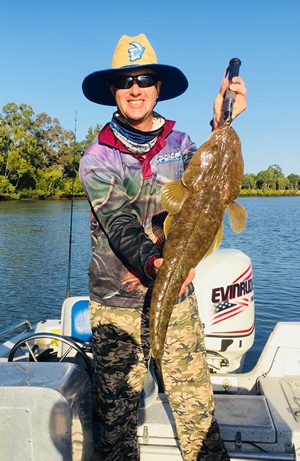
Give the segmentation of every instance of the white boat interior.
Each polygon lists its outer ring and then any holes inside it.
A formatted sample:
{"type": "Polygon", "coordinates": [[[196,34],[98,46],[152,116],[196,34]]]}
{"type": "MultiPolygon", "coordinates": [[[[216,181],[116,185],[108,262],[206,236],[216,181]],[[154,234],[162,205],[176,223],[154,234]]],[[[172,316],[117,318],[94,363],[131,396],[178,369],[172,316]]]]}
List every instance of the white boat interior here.
{"type": "MultiPolygon", "coordinates": [[[[206,343],[216,403],[216,415],[221,427],[221,432],[232,460],[300,460],[300,322],[281,322],[277,324],[269,338],[255,366],[251,371],[243,373],[242,368],[244,356],[254,342],[254,303],[251,262],[247,256],[237,250],[219,250],[198,265],[195,284],[200,313],[205,325],[206,343]]],[[[67,298],[62,307],[61,318],[43,320],[32,326],[27,319],[2,330],[0,334],[3,339],[0,348],[0,445],[1,461],[25,460],[40,461],[94,461],[102,459],[93,432],[97,432],[97,419],[93,410],[91,381],[93,366],[87,296],[67,298]]],[[[159,387],[153,365],[149,371],[141,397],[138,431],[142,461],[172,461],[181,460],[173,417],[166,397],[159,387]]]]}

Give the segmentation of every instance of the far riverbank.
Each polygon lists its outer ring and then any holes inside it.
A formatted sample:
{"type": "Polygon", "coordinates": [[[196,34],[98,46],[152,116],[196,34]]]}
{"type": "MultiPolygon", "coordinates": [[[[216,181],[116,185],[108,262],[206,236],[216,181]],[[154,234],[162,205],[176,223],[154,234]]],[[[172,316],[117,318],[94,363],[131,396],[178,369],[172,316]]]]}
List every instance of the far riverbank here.
{"type": "MultiPolygon", "coordinates": [[[[300,190],[261,190],[257,189],[253,190],[243,189],[239,192],[241,197],[280,197],[287,196],[285,197],[300,196],[300,190]]],[[[68,196],[61,195],[57,196],[43,195],[42,196],[35,194],[29,195],[31,194],[14,194],[10,195],[0,195],[0,201],[23,201],[30,200],[28,201],[37,200],[69,200],[72,198],[69,194],[68,196]]],[[[75,194],[72,199],[78,200],[86,198],[84,194],[75,194]]]]}
{"type": "Polygon", "coordinates": [[[292,196],[300,196],[300,190],[262,190],[256,189],[254,190],[242,189],[240,193],[240,196],[245,197],[249,197],[253,196],[260,197],[274,197],[279,196],[277,197],[287,196],[291,197],[292,196]]]}

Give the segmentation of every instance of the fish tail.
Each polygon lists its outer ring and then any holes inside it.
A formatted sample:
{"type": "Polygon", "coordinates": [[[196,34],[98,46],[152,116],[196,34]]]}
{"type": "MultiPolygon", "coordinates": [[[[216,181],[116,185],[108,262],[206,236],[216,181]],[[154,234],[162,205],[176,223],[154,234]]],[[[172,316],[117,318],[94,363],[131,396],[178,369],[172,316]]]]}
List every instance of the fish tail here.
{"type": "Polygon", "coordinates": [[[243,206],[242,206],[235,201],[228,204],[228,209],[230,224],[233,231],[239,233],[245,230],[246,226],[247,214],[247,212],[243,206]]]}

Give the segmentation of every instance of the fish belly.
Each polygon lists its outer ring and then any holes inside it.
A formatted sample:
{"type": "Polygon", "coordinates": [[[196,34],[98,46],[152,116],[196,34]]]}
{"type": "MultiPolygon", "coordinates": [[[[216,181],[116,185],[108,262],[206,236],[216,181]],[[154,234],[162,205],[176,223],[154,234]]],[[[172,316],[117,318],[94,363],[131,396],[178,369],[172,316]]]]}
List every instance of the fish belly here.
{"type": "Polygon", "coordinates": [[[182,211],[173,217],[172,223],[166,243],[163,256],[164,262],[157,275],[151,300],[150,317],[150,330],[152,354],[154,358],[161,359],[168,326],[172,311],[181,287],[187,276],[191,268],[195,267],[205,255],[210,247],[219,228],[223,218],[224,212],[224,207],[220,205],[220,201],[214,200],[210,207],[206,201],[205,207],[201,206],[195,207],[196,200],[192,197],[182,211]]]}

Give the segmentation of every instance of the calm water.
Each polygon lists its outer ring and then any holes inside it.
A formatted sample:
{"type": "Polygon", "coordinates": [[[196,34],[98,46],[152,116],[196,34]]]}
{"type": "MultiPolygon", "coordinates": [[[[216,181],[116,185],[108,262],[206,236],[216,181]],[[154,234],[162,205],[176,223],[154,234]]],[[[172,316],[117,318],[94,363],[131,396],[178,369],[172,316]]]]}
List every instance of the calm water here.
{"type": "MultiPolygon", "coordinates": [[[[0,329],[21,318],[27,318],[34,322],[43,318],[57,318],[60,314],[60,307],[66,294],[67,280],[70,216],[70,203],[66,201],[39,201],[37,202],[0,202],[0,329]]],[[[224,236],[222,247],[237,248],[249,255],[252,260],[255,286],[256,324],[256,338],[255,343],[247,358],[247,368],[253,365],[275,324],[281,320],[300,321],[300,197],[277,197],[275,198],[248,198],[240,199],[240,203],[246,207],[249,216],[247,230],[242,235],[233,234],[228,225],[226,217],[224,236]]],[[[86,200],[74,202],[71,295],[87,295],[87,274],[90,257],[89,224],[89,210],[86,200]]]]}

